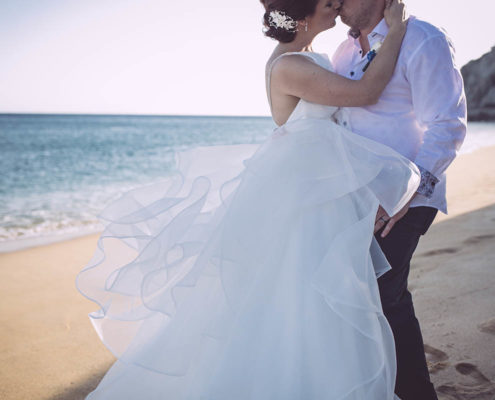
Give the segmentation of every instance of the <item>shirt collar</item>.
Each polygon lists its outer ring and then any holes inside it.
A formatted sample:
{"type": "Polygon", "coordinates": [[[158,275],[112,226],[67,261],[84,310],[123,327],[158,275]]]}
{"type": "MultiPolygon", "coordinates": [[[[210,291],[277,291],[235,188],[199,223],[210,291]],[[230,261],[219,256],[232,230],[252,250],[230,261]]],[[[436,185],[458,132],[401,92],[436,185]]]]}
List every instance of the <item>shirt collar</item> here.
{"type": "Polygon", "coordinates": [[[375,27],[372,32],[367,36],[371,43],[372,39],[377,37],[377,35],[379,35],[383,38],[385,38],[388,33],[389,29],[389,28],[384,18],[375,26],[375,27]]]}
{"type": "MultiPolygon", "coordinates": [[[[388,33],[389,29],[389,28],[384,18],[375,26],[375,27],[372,32],[368,35],[368,40],[371,42],[373,38],[375,38],[379,35],[383,38],[385,38],[388,33]]],[[[358,40],[359,36],[359,30],[358,32],[354,31],[350,28],[348,32],[348,37],[349,39],[354,41],[358,40]]]]}

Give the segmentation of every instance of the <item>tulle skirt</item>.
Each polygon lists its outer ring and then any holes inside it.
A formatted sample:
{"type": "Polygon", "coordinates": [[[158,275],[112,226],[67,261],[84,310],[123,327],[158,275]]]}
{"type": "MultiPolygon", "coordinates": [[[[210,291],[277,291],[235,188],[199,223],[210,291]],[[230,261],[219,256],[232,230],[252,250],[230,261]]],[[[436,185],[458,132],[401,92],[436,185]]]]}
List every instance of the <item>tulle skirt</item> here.
{"type": "Polygon", "coordinates": [[[106,225],[93,258],[77,277],[78,290],[101,307],[89,317],[102,341],[118,359],[87,399],[254,400],[393,400],[396,368],[393,335],[382,311],[376,278],[391,268],[373,237],[374,220],[379,203],[391,216],[404,206],[419,185],[419,173],[412,163],[388,147],[352,133],[326,120],[306,119],[283,125],[263,145],[216,146],[199,148],[179,154],[178,175],[160,182],[133,190],[105,208],[100,216],[106,225]]]}

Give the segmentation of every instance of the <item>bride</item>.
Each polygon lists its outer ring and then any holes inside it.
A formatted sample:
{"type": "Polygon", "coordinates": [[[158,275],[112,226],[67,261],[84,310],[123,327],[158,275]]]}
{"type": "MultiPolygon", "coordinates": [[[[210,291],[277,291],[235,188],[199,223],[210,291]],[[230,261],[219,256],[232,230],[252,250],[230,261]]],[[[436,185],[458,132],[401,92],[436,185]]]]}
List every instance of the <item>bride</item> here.
{"type": "Polygon", "coordinates": [[[334,26],[340,4],[334,0],[264,0],[266,34],[280,41],[267,65],[267,92],[274,120],[279,126],[263,145],[213,146],[193,149],[178,155],[179,166],[177,176],[131,191],[105,208],[100,217],[107,224],[91,262],[76,277],[78,290],[101,307],[89,317],[102,341],[118,359],[87,399],[290,400],[394,400],[395,352],[392,333],[382,312],[376,277],[391,269],[372,235],[379,204],[392,216],[410,199],[420,182],[416,166],[390,148],[352,133],[331,121],[338,106],[359,106],[374,103],[391,77],[407,23],[401,0],[393,0],[385,12],[390,31],[380,50],[361,81],[352,81],[334,74],[327,56],[312,52],[311,42],[317,34],[334,26]]]}

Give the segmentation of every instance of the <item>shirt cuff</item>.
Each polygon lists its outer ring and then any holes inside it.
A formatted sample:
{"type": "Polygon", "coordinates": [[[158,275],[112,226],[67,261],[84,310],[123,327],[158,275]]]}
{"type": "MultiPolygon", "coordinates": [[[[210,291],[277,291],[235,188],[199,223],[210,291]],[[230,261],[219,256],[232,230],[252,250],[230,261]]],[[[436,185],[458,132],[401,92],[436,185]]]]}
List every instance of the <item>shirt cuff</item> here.
{"type": "Polygon", "coordinates": [[[421,178],[419,186],[416,192],[417,193],[426,197],[427,198],[431,198],[433,194],[436,184],[440,181],[433,174],[421,166],[417,165],[421,175],[421,178]]]}

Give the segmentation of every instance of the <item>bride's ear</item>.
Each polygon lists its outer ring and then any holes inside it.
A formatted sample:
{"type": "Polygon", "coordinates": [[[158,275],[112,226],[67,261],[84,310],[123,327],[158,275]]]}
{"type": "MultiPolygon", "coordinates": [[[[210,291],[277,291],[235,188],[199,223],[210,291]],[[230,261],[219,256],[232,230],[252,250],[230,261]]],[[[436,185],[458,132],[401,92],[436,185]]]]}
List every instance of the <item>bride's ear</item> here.
{"type": "Polygon", "coordinates": [[[306,33],[308,30],[308,21],[307,23],[306,19],[302,19],[304,20],[297,21],[297,30],[299,31],[304,30],[306,33]]]}

